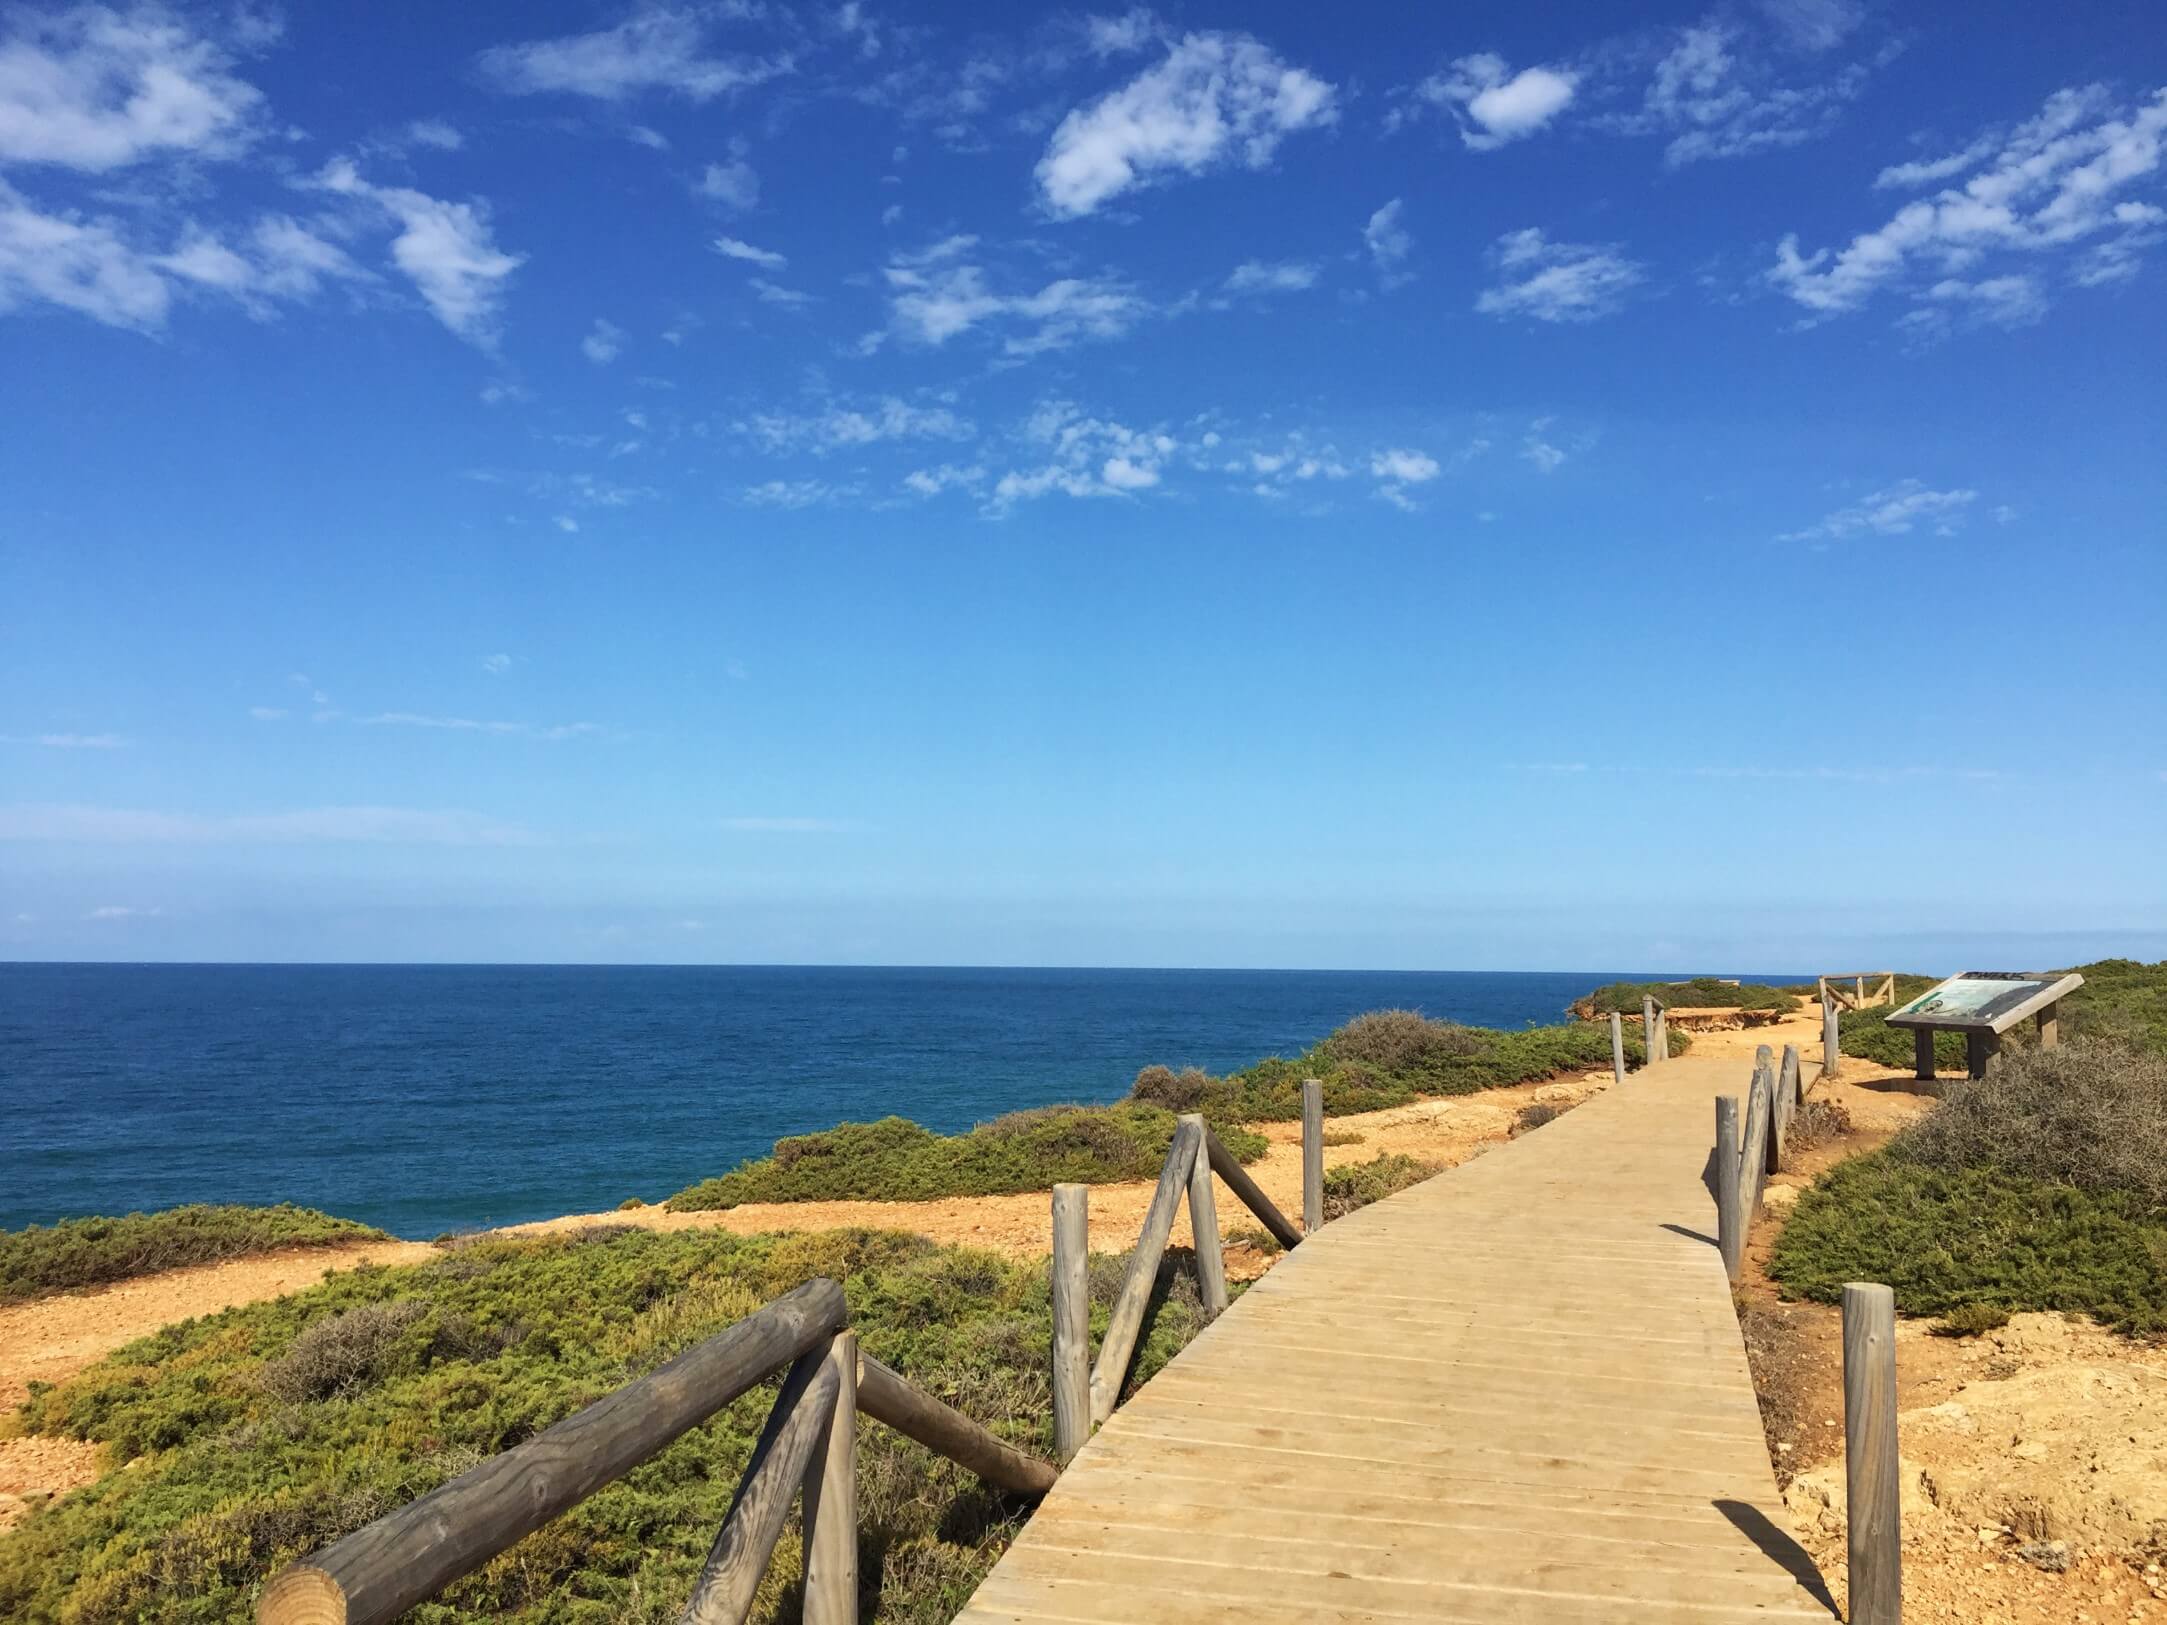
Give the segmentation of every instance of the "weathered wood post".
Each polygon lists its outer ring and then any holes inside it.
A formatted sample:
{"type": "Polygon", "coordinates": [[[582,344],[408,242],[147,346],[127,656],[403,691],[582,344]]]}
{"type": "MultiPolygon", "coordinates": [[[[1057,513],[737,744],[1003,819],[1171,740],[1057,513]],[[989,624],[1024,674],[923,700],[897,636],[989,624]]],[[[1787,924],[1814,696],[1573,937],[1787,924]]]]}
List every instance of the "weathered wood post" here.
{"type": "Polygon", "coordinates": [[[1210,1157],[1201,1151],[1206,1128],[1202,1114],[1186,1114],[1178,1121],[1196,1124],[1200,1152],[1194,1157],[1188,1189],[1188,1200],[1202,1307],[1211,1318],[1224,1311],[1229,1301],[1224,1258],[1217,1219],[1210,1157]]]}
{"type": "Polygon", "coordinates": [[[1931,1028],[1914,1028],[1914,1055],[1915,1079],[1922,1081],[1932,1081],[1936,1074],[1935,1033],[1931,1028]]]}
{"type": "Polygon", "coordinates": [[[1305,1079],[1301,1089],[1302,1119],[1303,1226],[1305,1235],[1314,1235],[1323,1225],[1323,1109],[1321,1080],[1305,1079]]]}
{"type": "Polygon", "coordinates": [[[1847,1494],[1848,1618],[1852,1625],[1901,1625],[1901,1519],[1893,1292],[1887,1285],[1848,1283],[1841,1295],[1847,1494]]]}
{"type": "Polygon", "coordinates": [[[1985,1078],[1989,1063],[1998,1049],[1998,1037],[1990,1031],[1982,1029],[1970,1029],[1965,1032],[1968,1076],[1975,1080],[1985,1078]]]}
{"type": "Polygon", "coordinates": [[[832,1339],[826,1361],[834,1370],[838,1386],[824,1441],[815,1450],[801,1487],[801,1515],[804,1533],[803,1625],[856,1625],[858,1593],[856,1476],[854,1455],[859,1363],[856,1334],[846,1330],[832,1339]]]}
{"type": "Polygon", "coordinates": [[[1837,1078],[1840,1065],[1840,1032],[1837,1002],[1833,997],[1823,1007],[1823,1059],[1821,1075],[1824,1079],[1837,1078]]]}
{"type": "Polygon", "coordinates": [[[1772,1081],[1766,1068],[1756,1068],[1749,1087],[1741,1152],[1741,1201],[1748,1220],[1759,1212],[1765,1177],[1767,1146],[1772,1127],[1772,1081]]]}
{"type": "Polygon", "coordinates": [[[1779,1171],[1786,1153],[1788,1132],[1793,1120],[1800,1098],[1799,1056],[1795,1046],[1786,1044],[1783,1051],[1775,1086],[1775,1133],[1770,1170],[1779,1171]]]}
{"type": "Polygon", "coordinates": [[[2035,1021],[2038,1045],[2042,1049],[2051,1049],[2058,1046],[2058,1004],[2048,1006],[2036,1014],[2035,1021]]]}
{"type": "Polygon", "coordinates": [[[1626,1074],[1624,1045],[1621,1013],[1614,1011],[1609,1015],[1609,1023],[1613,1064],[1614,1083],[1622,1086],[1626,1074]]]}
{"type": "Polygon", "coordinates": [[[1855,998],[1854,1009],[1865,1009],[1865,977],[1861,975],[1855,978],[1855,998]]]}
{"type": "Polygon", "coordinates": [[[1053,1397],[1056,1457],[1064,1467],[1088,1439],[1091,1432],[1088,1264],[1088,1185],[1067,1183],[1054,1185],[1052,1200],[1053,1397]]]}
{"type": "Polygon", "coordinates": [[[1741,1192],[1741,1154],[1738,1098],[1731,1096],[1718,1096],[1715,1103],[1716,1119],[1715,1171],[1719,1251],[1728,1277],[1733,1284],[1738,1281],[1742,1262],[1745,1224],[1741,1192]]]}
{"type": "Polygon", "coordinates": [[[1090,1379],[1090,1415],[1094,1426],[1110,1418],[1123,1387],[1175,1215],[1188,1188],[1193,1159],[1205,1153],[1197,1123],[1178,1123],[1113,1309],[1090,1379]]]}
{"type": "Polygon", "coordinates": [[[1657,1026],[1657,1009],[1653,996],[1643,996],[1644,1066],[1653,1068],[1662,1057],[1657,1026]]]}

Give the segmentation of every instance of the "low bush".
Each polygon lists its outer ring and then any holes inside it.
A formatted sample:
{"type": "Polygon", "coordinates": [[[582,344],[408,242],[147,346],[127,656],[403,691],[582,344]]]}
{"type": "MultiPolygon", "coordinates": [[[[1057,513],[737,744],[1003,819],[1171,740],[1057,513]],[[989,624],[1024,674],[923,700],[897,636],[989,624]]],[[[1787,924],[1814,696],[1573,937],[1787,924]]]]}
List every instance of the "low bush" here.
{"type": "Polygon", "coordinates": [[[1549,1103],[1535,1102],[1523,1107],[1516,1115],[1511,1128],[1512,1136],[1516,1136],[1546,1125],[1561,1115],[1560,1108],[1549,1103]]]}
{"type": "MultiPolygon", "coordinates": [[[[772,1154],[678,1192],[664,1204],[673,1212],[731,1208],[745,1203],[832,1200],[912,1200],[1044,1190],[1059,1182],[1099,1183],[1156,1178],[1176,1129],[1175,1112],[1160,1105],[1128,1102],[1109,1107],[1054,1107],[1014,1113],[962,1134],[941,1135],[898,1116],[778,1140],[772,1154]]],[[[1224,1124],[1215,1130],[1231,1152],[1245,1162],[1261,1156],[1267,1144],[1260,1135],[1224,1124]]]]}
{"type": "Polygon", "coordinates": [[[1644,997],[1653,996],[1665,1009],[1692,1008],[1732,1008],[1789,1012],[1799,1008],[1800,1000],[1794,991],[1769,985],[1749,983],[1733,984],[1708,977],[1681,981],[1640,983],[1622,982],[1607,984],[1574,1002],[1570,1011],[1583,1019],[1615,1013],[1641,1015],[1644,997]]]}
{"type": "MultiPolygon", "coordinates": [[[[1300,1087],[1305,1078],[1320,1078],[1327,1117],[1385,1109],[1428,1096],[1456,1095],[1548,1079],[1566,1073],[1608,1069],[1611,1057],[1607,1029],[1579,1022],[1511,1031],[1464,1026],[1397,1009],[1361,1015],[1295,1058],[1271,1057],[1239,1072],[1215,1078],[1194,1067],[1178,1073],[1161,1065],[1143,1068],[1132,1086],[1130,1100],[1178,1111],[1203,1111],[1218,1123],[1290,1121],[1300,1117],[1300,1087]]],[[[1629,1064],[1642,1064],[1647,1051],[1638,1032],[1628,1032],[1625,1039],[1629,1064]]],[[[1691,1041],[1681,1032],[1670,1035],[1669,1053],[1682,1054],[1691,1041]]]]}
{"type": "MultiPolygon", "coordinates": [[[[1916,1058],[1913,1029],[1888,1025],[1887,1018],[1893,1007],[1883,1006],[1862,1011],[1839,1011],[1839,1051],[1844,1055],[1869,1060],[1886,1067],[1910,1071],[1916,1058]]],[[[1967,1065],[1966,1039],[1963,1033],[1943,1031],[1934,1035],[1936,1069],[1963,1071],[1967,1065]]]]}
{"type": "Polygon", "coordinates": [[[106,1283],[165,1270],[291,1247],[324,1247],[383,1237],[383,1231],[290,1204],[267,1207],[199,1204],[115,1218],[84,1218],[0,1233],[0,1303],[106,1283]]]}
{"type": "MultiPolygon", "coordinates": [[[[0,1619],[80,1625],[200,1625],[250,1618],[255,1590],[275,1568],[396,1508],[589,1403],[816,1274],[842,1281],[862,1347],[1023,1448],[1051,1449],[1047,1268],[877,1231],[748,1237],[601,1227],[574,1237],[483,1239],[422,1266],[342,1272],[307,1292],[179,1324],[125,1348],[60,1387],[36,1389],[23,1418],[33,1429],[99,1441],[106,1473],[94,1484],[38,1509],[0,1542],[0,1619]]],[[[774,1391],[770,1382],[405,1618],[423,1625],[487,1618],[518,1623],[676,1619],[740,1478],[774,1391]]],[[[858,1439],[862,1616],[922,1625],[948,1621],[1018,1527],[1021,1510],[970,1474],[882,1427],[862,1425],[858,1439]]],[[[1156,1372],[1204,1324],[1188,1253],[1164,1264],[1133,1381],[1156,1372]]],[[[796,1620],[802,1552],[794,1525],[778,1548],[752,1617],[796,1620]]],[[[1124,1261],[1097,1257],[1090,1272],[1094,1329],[1102,1332],[1124,1261]]]]}
{"type": "Polygon", "coordinates": [[[1403,1154],[1381,1152],[1366,1163],[1348,1163],[1326,1170],[1323,1182],[1324,1219],[1336,1219],[1440,1173],[1442,1165],[1403,1154]]]}
{"type": "Polygon", "coordinates": [[[2167,1331],[2167,1060],[2112,1045],[2080,1040],[2052,1049],[2004,1054],[1983,1079],[1957,1084],[1931,1113],[1874,1154],[1838,1166],[1801,1197],[1774,1248],[1770,1271],[1788,1292],[1833,1302],[1846,1279],[1886,1281],[1906,1314],[1983,1316],[2026,1310],[2082,1311],[2131,1332],[2167,1331]]]}

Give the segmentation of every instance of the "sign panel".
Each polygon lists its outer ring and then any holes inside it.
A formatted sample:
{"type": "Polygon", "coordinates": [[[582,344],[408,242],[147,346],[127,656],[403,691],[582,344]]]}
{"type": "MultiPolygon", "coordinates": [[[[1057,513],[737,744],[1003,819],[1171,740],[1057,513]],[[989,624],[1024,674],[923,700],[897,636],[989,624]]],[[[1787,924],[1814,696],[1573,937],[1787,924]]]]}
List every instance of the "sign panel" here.
{"type": "Polygon", "coordinates": [[[2058,1000],[2083,983],[2081,976],[2000,972],[1969,972],[1950,978],[1887,1016],[1889,1024],[1918,1028],[1981,1029],[1997,1033],[2058,1000]]]}

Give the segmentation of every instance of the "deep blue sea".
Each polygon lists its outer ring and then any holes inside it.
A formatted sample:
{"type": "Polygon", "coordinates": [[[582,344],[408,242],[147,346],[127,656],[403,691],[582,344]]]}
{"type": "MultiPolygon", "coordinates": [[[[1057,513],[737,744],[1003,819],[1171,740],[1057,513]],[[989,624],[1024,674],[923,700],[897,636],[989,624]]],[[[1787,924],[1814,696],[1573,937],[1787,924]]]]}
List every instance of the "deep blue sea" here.
{"type": "Polygon", "coordinates": [[[613,1207],[629,1195],[655,1200],[767,1150],[778,1136],[896,1113],[949,1132],[1023,1106],[1118,1099],[1140,1067],[1154,1062],[1224,1071],[1273,1053],[1293,1054],[1361,1010],[1390,1005],[1497,1028],[1557,1021],[1572,998],[1623,973],[1417,973],[954,969],[64,965],[0,964],[0,1228],[195,1202],[299,1202],[411,1237],[613,1207]]]}

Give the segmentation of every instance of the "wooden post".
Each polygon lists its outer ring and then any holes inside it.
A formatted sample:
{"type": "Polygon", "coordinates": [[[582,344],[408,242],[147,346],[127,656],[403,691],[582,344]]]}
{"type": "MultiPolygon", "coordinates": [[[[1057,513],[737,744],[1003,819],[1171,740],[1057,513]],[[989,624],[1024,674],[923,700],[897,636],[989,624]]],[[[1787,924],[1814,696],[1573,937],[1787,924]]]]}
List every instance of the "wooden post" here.
{"type": "Polygon", "coordinates": [[[1188,1185],[1191,1161],[1200,1153],[1200,1135],[1195,1123],[1180,1123],[1177,1128],[1115,1304],[1090,1380],[1091,1415],[1094,1426],[1110,1418],[1127,1374],[1151,1292],[1177,1210],[1188,1185]]]}
{"type": "Polygon", "coordinates": [[[1742,1260],[1745,1227],[1740,1188],[1741,1167],[1738,1098],[1720,1095],[1715,1101],[1716,1121],[1715,1170],[1719,1251],[1728,1277],[1733,1284],[1738,1281],[1742,1260]]]}
{"type": "MultiPolygon", "coordinates": [[[[1193,1158],[1187,1193],[1202,1307],[1207,1315],[1214,1318],[1226,1309],[1229,1299],[1209,1156],[1200,1153],[1193,1158]]],[[[1195,1123],[1200,1147],[1206,1128],[1201,1114],[1188,1114],[1179,1119],[1183,1123],[1195,1123]]]]}
{"type": "Polygon", "coordinates": [[[1800,1053],[1795,1045],[1785,1044],[1782,1056],[1780,1078],[1789,1082],[1791,1089],[1791,1112],[1795,1115],[1796,1108],[1804,1103],[1805,1094],[1800,1053]]]}
{"type": "Polygon", "coordinates": [[[1931,1081],[1936,1076],[1935,1033],[1933,1029],[1920,1027],[1914,1029],[1914,1062],[1916,1080],[1931,1081]]]}
{"type": "Polygon", "coordinates": [[[1285,1249],[1292,1250],[1303,1240],[1301,1234],[1266,1195],[1216,1135],[1206,1129],[1204,1148],[1213,1171],[1234,1193],[1285,1249]]]}
{"type": "Polygon", "coordinates": [[[1023,1495],[1043,1495],[1052,1488],[1057,1476],[1054,1466],[1001,1440],[976,1421],[919,1388],[873,1357],[861,1353],[858,1362],[858,1405],[864,1413],[958,1463],[999,1488],[1023,1495]]]}
{"type": "Polygon", "coordinates": [[[1052,1193],[1053,1408],[1057,1460],[1065,1466],[1089,1438],[1091,1429],[1088,1264],[1088,1185],[1066,1183],[1055,1185],[1052,1193]]]}
{"type": "Polygon", "coordinates": [[[1983,1029],[1971,1029],[1966,1031],[1967,1067],[1969,1077],[1975,1080],[1983,1078],[1997,1047],[1997,1040],[1992,1033],[1983,1029]]]}
{"type": "Polygon", "coordinates": [[[1643,996],[1644,1066],[1651,1067],[1657,1065],[1662,1057],[1659,1046],[1656,1005],[1653,996],[1643,996]]]}
{"type": "Polygon", "coordinates": [[[1323,1225],[1323,1110],[1321,1081],[1313,1078],[1304,1080],[1301,1089],[1302,1115],[1303,1228],[1305,1235],[1314,1235],[1323,1225]]]}
{"type": "Polygon", "coordinates": [[[772,1407],[743,1479],[681,1618],[683,1625],[743,1625],[801,1482],[820,1453],[838,1393],[838,1377],[825,1349],[801,1357],[792,1368],[772,1407]]]}
{"type": "Polygon", "coordinates": [[[1609,1018],[1614,1080],[1615,1084],[1622,1085],[1626,1075],[1624,1046],[1621,1013],[1612,1011],[1609,1018]]]}
{"type": "Polygon", "coordinates": [[[1821,1075],[1824,1080],[1838,1077],[1840,1065],[1840,1028],[1836,1002],[1832,999],[1824,1008],[1823,1031],[1823,1061],[1821,1075]]]}
{"type": "Polygon", "coordinates": [[[815,1450],[802,1483],[801,1504],[804,1533],[803,1625],[857,1625],[858,1584],[855,1449],[859,1358],[856,1335],[846,1329],[831,1340],[827,1360],[837,1379],[837,1390],[824,1439],[815,1450]]]}
{"type": "Polygon", "coordinates": [[[1749,1088],[1741,1153],[1741,1181],[1744,1210],[1748,1217],[1758,1214],[1765,1182],[1767,1147],[1772,1128],[1772,1079],[1765,1068],[1756,1068],[1749,1088]]]}
{"type": "Polygon", "coordinates": [[[1828,980],[1824,975],[1816,979],[1818,1000],[1825,1008],[1829,1002],[1830,997],[1828,980]]]}
{"type": "Polygon", "coordinates": [[[1861,975],[1855,978],[1855,997],[1853,1009],[1865,1009],[1865,977],[1861,975]]]}
{"type": "Polygon", "coordinates": [[[2040,1010],[2034,1018],[2039,1047],[2044,1050],[2058,1047],[2058,1003],[2040,1010]]]}
{"type": "Polygon", "coordinates": [[[407,1611],[653,1455],[745,1393],[780,1365],[821,1347],[846,1324],[848,1311],[840,1286],[817,1278],[518,1446],[493,1457],[419,1499],[277,1573],[259,1598],[258,1619],[265,1625],[377,1625],[407,1611]]]}
{"type": "Polygon", "coordinates": [[[1847,1492],[1849,1604],[1850,1625],[1901,1625],[1901,1516],[1893,1289],[1885,1285],[1852,1283],[1843,1286],[1841,1300],[1847,1492]]]}
{"type": "Polygon", "coordinates": [[[1775,1106],[1774,1121],[1775,1129],[1770,1166],[1770,1172],[1780,1171],[1786,1152],[1788,1134],[1799,1100],[1799,1060],[1795,1046],[1785,1045],[1774,1089],[1775,1106]]]}

